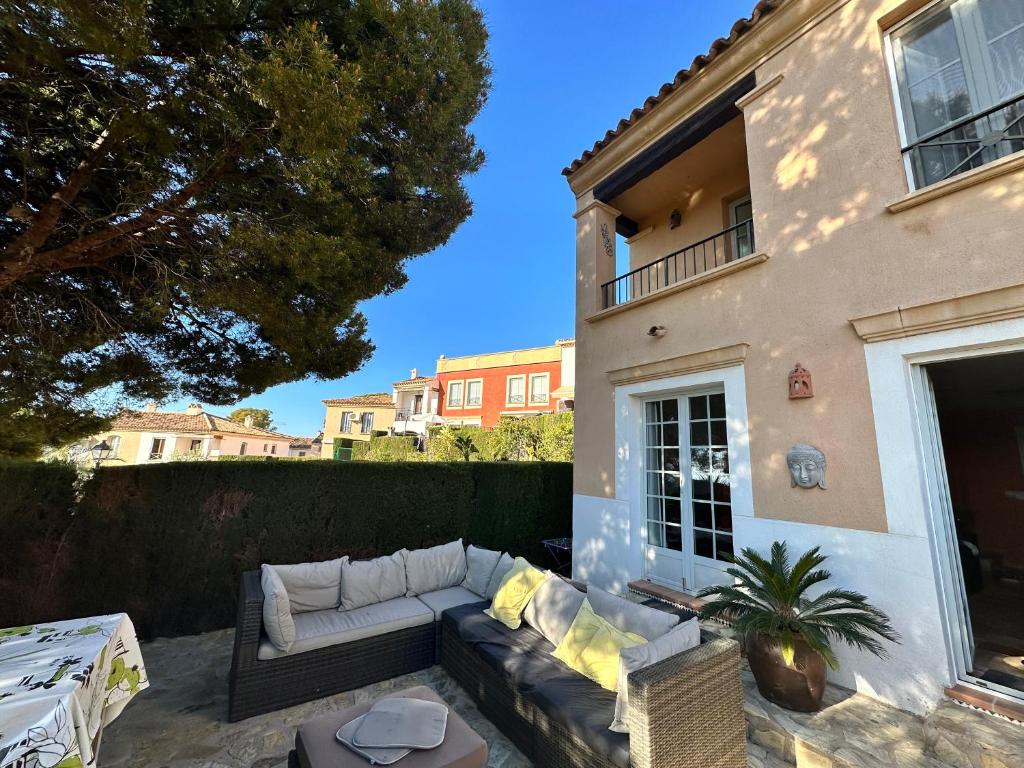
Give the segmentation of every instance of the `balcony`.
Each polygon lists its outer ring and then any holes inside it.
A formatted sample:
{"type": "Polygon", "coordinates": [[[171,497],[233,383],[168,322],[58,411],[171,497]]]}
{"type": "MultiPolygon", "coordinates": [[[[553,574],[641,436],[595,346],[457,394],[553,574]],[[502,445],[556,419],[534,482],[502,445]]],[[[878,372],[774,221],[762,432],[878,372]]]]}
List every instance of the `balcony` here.
{"type": "Polygon", "coordinates": [[[603,284],[601,290],[603,309],[608,309],[639,299],[708,271],[742,259],[754,253],[754,231],[752,219],[746,219],[699,241],[692,243],[603,284]]]}

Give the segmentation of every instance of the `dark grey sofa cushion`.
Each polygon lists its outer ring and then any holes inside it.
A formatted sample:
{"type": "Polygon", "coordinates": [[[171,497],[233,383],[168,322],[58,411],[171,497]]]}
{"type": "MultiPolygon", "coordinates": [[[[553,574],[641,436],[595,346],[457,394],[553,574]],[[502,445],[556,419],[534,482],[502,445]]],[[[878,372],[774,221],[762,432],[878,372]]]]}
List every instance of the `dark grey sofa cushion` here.
{"type": "Polygon", "coordinates": [[[629,768],[629,735],[611,731],[608,726],[614,718],[616,694],[560,664],[562,671],[523,688],[523,696],[532,703],[548,717],[587,743],[593,752],[606,758],[615,765],[629,768]]]}

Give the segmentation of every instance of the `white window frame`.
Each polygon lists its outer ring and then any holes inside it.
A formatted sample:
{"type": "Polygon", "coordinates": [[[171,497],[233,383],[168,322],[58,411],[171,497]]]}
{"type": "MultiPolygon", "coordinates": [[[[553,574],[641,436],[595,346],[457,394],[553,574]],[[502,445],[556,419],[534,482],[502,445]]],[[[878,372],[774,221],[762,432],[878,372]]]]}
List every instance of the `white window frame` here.
{"type": "Polygon", "coordinates": [[[527,380],[526,374],[515,374],[506,377],[505,397],[506,407],[526,407],[528,395],[527,380]],[[522,383],[522,402],[515,402],[511,400],[511,382],[514,380],[520,380],[522,383]]]}
{"type": "Polygon", "coordinates": [[[203,443],[203,439],[197,439],[193,438],[190,441],[189,455],[202,455],[203,443]],[[194,444],[198,443],[198,445],[194,444]]]}
{"type": "Polygon", "coordinates": [[[465,379],[459,379],[457,380],[448,380],[446,387],[446,406],[450,409],[462,409],[465,399],[465,379]],[[454,402],[452,396],[452,389],[454,385],[459,385],[459,398],[458,402],[454,402]]]}
{"type": "Polygon", "coordinates": [[[374,419],[374,411],[365,411],[360,413],[360,417],[359,421],[360,425],[360,434],[372,434],[374,419]],[[368,421],[366,417],[369,417],[368,421]]]}
{"type": "Polygon", "coordinates": [[[351,433],[355,414],[354,412],[347,411],[343,411],[341,415],[341,419],[339,431],[343,434],[351,433]]]}
{"type": "Polygon", "coordinates": [[[247,441],[241,441],[239,448],[239,453],[238,455],[242,456],[247,455],[247,449],[248,445],[247,441]]]}
{"type": "MultiPolygon", "coordinates": [[[[753,536],[754,519],[745,376],[742,364],[712,370],[681,374],[660,379],[618,385],[615,389],[615,480],[616,496],[628,505],[631,535],[626,570],[635,578],[644,578],[647,546],[644,444],[644,402],[651,399],[696,394],[716,388],[726,394],[727,437],[731,479],[731,497],[734,551],[738,552],[753,536]]],[[[727,563],[694,556],[689,573],[683,573],[688,589],[696,590],[706,585],[728,583],[727,563]]]]}
{"type": "MultiPolygon", "coordinates": [[[[894,103],[902,161],[909,191],[915,191],[936,185],[939,181],[919,186],[915,183],[911,153],[901,151],[912,143],[908,132],[904,93],[899,80],[896,53],[896,38],[908,28],[941,8],[955,5],[959,0],[934,0],[884,31],[884,46],[891,91],[894,103]]],[[[981,93],[987,94],[991,86],[988,78],[992,75],[987,57],[979,52],[976,38],[969,41],[961,37],[961,26],[954,21],[957,26],[958,44],[965,45],[972,56],[970,60],[961,59],[974,113],[980,109],[974,99],[981,93]],[[978,68],[973,65],[983,61],[982,72],[978,72],[978,68]]],[[[949,178],[953,179],[973,169],[969,168],[949,178]]],[[[993,161],[989,161],[978,167],[983,167],[993,161]]]]}
{"type": "Polygon", "coordinates": [[[550,384],[551,380],[550,373],[546,372],[529,374],[529,379],[528,390],[526,394],[527,404],[531,406],[542,404],[549,405],[551,398],[551,389],[550,384]],[[546,397],[542,400],[538,400],[534,399],[534,382],[541,379],[546,379],[547,383],[547,388],[546,397]]]}
{"type": "Polygon", "coordinates": [[[155,436],[150,439],[150,447],[148,451],[148,461],[163,461],[166,455],[167,447],[167,438],[162,436],[155,436]],[[155,449],[158,440],[160,443],[160,450],[158,454],[155,449]]]}
{"type": "Polygon", "coordinates": [[[106,439],[111,450],[110,451],[109,459],[114,459],[118,458],[122,440],[121,436],[117,435],[111,435],[106,439]]]}
{"type": "Polygon", "coordinates": [[[475,378],[465,380],[464,404],[464,408],[471,409],[481,408],[483,404],[484,381],[483,378],[475,378]],[[473,384],[479,384],[480,388],[479,398],[479,402],[475,404],[470,403],[470,386],[473,384]]]}

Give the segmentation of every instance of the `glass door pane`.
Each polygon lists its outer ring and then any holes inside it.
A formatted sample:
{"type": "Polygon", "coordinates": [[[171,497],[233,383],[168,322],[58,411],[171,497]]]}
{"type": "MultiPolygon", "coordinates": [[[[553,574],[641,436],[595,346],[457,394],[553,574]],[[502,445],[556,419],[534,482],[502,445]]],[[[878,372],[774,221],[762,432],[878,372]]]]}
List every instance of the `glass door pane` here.
{"type": "Polygon", "coordinates": [[[682,496],[683,492],[680,458],[679,402],[675,397],[646,403],[644,409],[645,433],[645,484],[648,545],[678,552],[683,552],[682,496]]]}
{"type": "Polygon", "coordinates": [[[721,393],[689,396],[689,469],[691,481],[691,496],[693,539],[693,551],[696,556],[726,561],[733,553],[731,502],[731,478],[729,466],[725,396],[721,393]]]}

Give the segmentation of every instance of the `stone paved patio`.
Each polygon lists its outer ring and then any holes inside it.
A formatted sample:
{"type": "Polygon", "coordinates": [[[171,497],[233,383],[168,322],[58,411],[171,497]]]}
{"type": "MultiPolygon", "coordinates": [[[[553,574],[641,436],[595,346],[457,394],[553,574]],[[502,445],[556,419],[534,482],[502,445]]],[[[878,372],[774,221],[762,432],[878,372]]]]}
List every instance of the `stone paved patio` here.
{"type": "MultiPolygon", "coordinates": [[[[151,683],[106,730],[100,753],[99,768],[285,768],[299,722],[348,707],[386,692],[423,684],[431,687],[489,743],[491,768],[526,768],[532,765],[477,709],[466,693],[439,667],[235,723],[226,723],[228,674],[234,630],[225,630],[197,636],[158,640],[142,646],[151,683]]],[[[758,696],[748,671],[745,676],[749,768],[972,768],[1021,768],[1024,764],[1024,726],[946,702],[925,720],[894,709],[866,697],[830,688],[824,711],[804,716],[782,710],[758,696]]]]}

